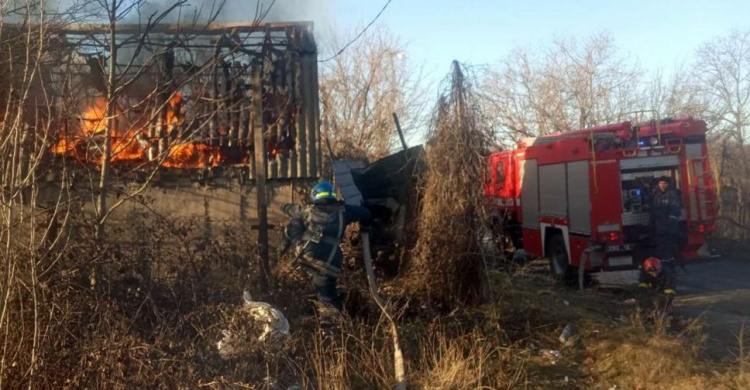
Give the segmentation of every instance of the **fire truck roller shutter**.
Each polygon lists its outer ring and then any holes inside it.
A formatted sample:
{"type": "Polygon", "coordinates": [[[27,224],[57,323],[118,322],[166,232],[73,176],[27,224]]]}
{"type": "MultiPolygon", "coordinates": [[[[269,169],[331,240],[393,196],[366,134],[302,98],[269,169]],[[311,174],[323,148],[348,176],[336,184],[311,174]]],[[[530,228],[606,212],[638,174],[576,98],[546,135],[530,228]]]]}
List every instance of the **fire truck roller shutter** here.
{"type": "Polygon", "coordinates": [[[523,227],[539,229],[539,185],[537,163],[535,159],[521,161],[521,170],[522,174],[521,183],[521,196],[522,218],[523,227]]]}
{"type": "MultiPolygon", "coordinates": [[[[566,163],[539,166],[539,183],[540,213],[540,217],[551,217],[564,220],[568,220],[567,177],[566,163]]],[[[561,245],[566,255],[566,261],[570,258],[569,253],[569,232],[568,226],[553,226],[543,223],[541,226],[542,243],[544,256],[550,256],[554,248],[551,244],[552,238],[556,235],[561,235],[560,239],[561,245]]],[[[553,272],[558,270],[553,268],[553,272]]]]}
{"type": "Polygon", "coordinates": [[[640,157],[638,158],[624,159],[620,160],[620,167],[622,171],[653,168],[679,167],[679,160],[677,155],[669,155],[667,156],[640,157]]]}
{"type": "Polygon", "coordinates": [[[568,219],[568,210],[566,168],[566,163],[558,164],[544,165],[539,167],[540,214],[544,216],[568,219]]]}
{"type": "Polygon", "coordinates": [[[580,234],[591,235],[591,211],[589,181],[589,165],[588,161],[579,161],[567,163],[567,181],[568,207],[570,226],[570,232],[580,234]]]}

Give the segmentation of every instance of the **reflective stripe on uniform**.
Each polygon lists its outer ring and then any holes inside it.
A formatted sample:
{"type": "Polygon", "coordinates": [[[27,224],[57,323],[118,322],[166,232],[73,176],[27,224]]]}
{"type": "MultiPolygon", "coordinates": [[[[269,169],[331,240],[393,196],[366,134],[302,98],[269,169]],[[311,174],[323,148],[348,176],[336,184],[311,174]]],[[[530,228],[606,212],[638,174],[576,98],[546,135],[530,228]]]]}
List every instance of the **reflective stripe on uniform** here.
{"type": "Polygon", "coordinates": [[[677,292],[673,289],[668,289],[670,288],[666,289],[662,292],[666,295],[675,295],[676,293],[677,292]]]}
{"type": "Polygon", "coordinates": [[[639,283],[639,288],[650,288],[651,286],[651,284],[649,283],[645,283],[641,282],[643,283],[639,283]]]}

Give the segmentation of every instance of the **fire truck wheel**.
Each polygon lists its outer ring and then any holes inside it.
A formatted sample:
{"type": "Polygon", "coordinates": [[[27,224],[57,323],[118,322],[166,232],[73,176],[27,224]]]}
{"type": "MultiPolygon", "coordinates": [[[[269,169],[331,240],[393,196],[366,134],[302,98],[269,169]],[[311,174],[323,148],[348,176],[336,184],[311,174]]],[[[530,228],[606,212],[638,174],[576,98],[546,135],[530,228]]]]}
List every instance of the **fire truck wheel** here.
{"type": "Polygon", "coordinates": [[[555,279],[562,282],[569,281],[572,279],[572,270],[569,264],[564,240],[561,234],[555,234],[550,239],[548,243],[548,256],[550,264],[550,269],[555,279]]]}

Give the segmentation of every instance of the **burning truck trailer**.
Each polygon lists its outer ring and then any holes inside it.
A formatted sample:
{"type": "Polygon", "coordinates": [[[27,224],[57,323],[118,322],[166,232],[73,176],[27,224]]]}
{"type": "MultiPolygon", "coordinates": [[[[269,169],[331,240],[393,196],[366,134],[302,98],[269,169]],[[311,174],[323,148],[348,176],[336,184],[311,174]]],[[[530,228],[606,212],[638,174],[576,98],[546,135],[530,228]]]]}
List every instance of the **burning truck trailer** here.
{"type": "Polygon", "coordinates": [[[174,172],[177,168],[202,180],[209,176],[229,176],[237,178],[243,183],[255,181],[260,172],[270,180],[314,180],[319,176],[321,159],[318,103],[317,50],[312,31],[312,22],[294,23],[257,23],[192,27],[180,25],[157,24],[144,31],[143,25],[118,24],[115,36],[116,55],[114,95],[108,94],[111,48],[105,44],[111,33],[108,25],[86,25],[66,26],[60,29],[57,39],[63,49],[57,49],[58,64],[46,71],[53,91],[57,133],[50,151],[59,158],[85,165],[100,166],[108,153],[110,169],[133,172],[162,168],[161,172],[174,172]],[[110,151],[105,154],[107,137],[110,151]]]}
{"type": "Polygon", "coordinates": [[[497,152],[488,157],[488,170],[484,183],[488,204],[494,215],[495,224],[512,246],[534,256],[548,258],[553,276],[562,280],[574,278],[576,268],[580,284],[585,271],[620,271],[637,269],[653,247],[649,208],[651,195],[660,177],[669,177],[681,195],[683,204],[680,219],[682,257],[687,263],[707,254],[707,237],[715,230],[716,200],[706,141],[706,122],[690,118],[637,123],[626,122],[526,139],[520,141],[517,149],[497,152]]]}

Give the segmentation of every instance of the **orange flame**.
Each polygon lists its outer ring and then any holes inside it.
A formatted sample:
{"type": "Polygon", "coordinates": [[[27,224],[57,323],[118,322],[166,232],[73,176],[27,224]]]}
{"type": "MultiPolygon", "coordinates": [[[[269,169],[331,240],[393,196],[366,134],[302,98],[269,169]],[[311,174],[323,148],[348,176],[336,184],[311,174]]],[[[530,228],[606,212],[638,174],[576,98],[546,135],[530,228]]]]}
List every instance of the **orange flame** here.
{"type": "Polygon", "coordinates": [[[123,137],[114,139],[113,138],[111,147],[112,161],[119,161],[136,163],[145,160],[145,151],[134,137],[123,137]]]}
{"type": "MultiPolygon", "coordinates": [[[[81,114],[80,128],[72,134],[67,134],[49,149],[52,153],[64,156],[74,157],[93,163],[101,163],[102,156],[94,157],[88,156],[83,149],[81,142],[87,139],[92,139],[91,136],[104,133],[107,129],[107,100],[101,97],[97,97],[91,106],[85,107],[81,114]]],[[[145,127],[127,131],[113,130],[111,134],[111,162],[117,162],[134,164],[147,162],[148,155],[147,151],[157,140],[153,139],[149,140],[145,136],[148,132],[145,127]]],[[[187,142],[170,146],[167,155],[161,165],[165,167],[176,168],[200,168],[219,165],[220,157],[219,148],[203,144],[187,142]]],[[[170,130],[181,122],[182,93],[176,92],[165,105],[166,119],[166,124],[170,130]]],[[[116,108],[115,115],[120,115],[121,111],[116,108]]]]}
{"type": "MultiPolygon", "coordinates": [[[[108,124],[106,119],[107,115],[107,100],[102,97],[98,97],[94,99],[94,104],[86,109],[81,116],[82,127],[85,134],[94,134],[104,132],[106,131],[108,124]]],[[[115,115],[119,115],[121,113],[115,107],[115,115]]]]}
{"type": "Polygon", "coordinates": [[[201,168],[207,166],[217,166],[219,158],[219,152],[218,148],[203,144],[193,143],[186,143],[171,146],[168,154],[161,166],[172,168],[201,168]]]}
{"type": "Polygon", "coordinates": [[[166,122],[168,126],[179,123],[180,117],[179,118],[182,100],[182,94],[177,91],[169,101],[166,107],[166,122]]]}
{"type": "Polygon", "coordinates": [[[56,144],[52,146],[51,151],[52,153],[57,154],[64,155],[68,155],[74,152],[75,146],[75,142],[69,140],[65,138],[63,138],[56,144]]]}

